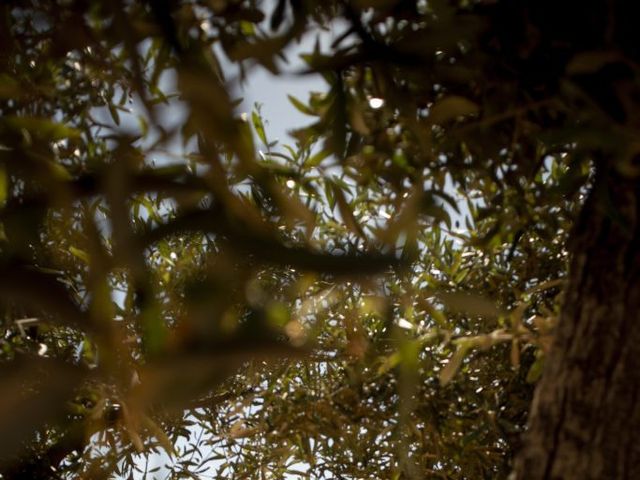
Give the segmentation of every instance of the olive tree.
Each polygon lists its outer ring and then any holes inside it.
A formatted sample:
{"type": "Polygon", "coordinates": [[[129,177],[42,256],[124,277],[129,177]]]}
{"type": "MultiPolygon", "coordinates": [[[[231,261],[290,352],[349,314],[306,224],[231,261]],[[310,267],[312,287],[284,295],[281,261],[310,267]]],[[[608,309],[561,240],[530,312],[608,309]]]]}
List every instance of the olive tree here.
{"type": "Polygon", "coordinates": [[[3,3],[0,36],[0,149],[2,348],[0,440],[4,478],[213,475],[217,478],[424,478],[505,478],[513,469],[517,478],[628,478],[636,473],[636,375],[637,179],[635,124],[637,42],[633,41],[634,6],[596,0],[580,7],[549,2],[409,1],[150,2],[38,1],[3,3]],[[322,74],[328,89],[290,102],[309,118],[309,125],[293,131],[293,146],[270,141],[268,120],[258,110],[242,116],[234,83],[262,67],[278,75],[288,45],[338,18],[346,27],[327,52],[318,46],[303,57],[307,74],[322,74]],[[170,109],[187,111],[180,125],[168,121],[170,109]],[[226,77],[222,65],[237,64],[239,79],[226,77]],[[149,466],[150,453],[161,450],[162,466],[149,466]]]}

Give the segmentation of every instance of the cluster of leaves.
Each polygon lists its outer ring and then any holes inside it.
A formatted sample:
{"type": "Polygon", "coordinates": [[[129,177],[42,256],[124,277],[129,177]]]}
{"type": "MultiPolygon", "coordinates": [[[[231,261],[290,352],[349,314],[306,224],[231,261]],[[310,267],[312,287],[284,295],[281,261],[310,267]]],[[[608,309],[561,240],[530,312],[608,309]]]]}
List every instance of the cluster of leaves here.
{"type": "MultiPolygon", "coordinates": [[[[211,412],[194,413],[192,419],[203,436],[187,452],[191,464],[173,463],[172,472],[212,473],[215,478],[280,478],[288,474],[303,478],[393,478],[429,475],[445,478],[503,477],[508,474],[512,455],[525,422],[533,384],[537,380],[557,312],[566,256],[562,231],[549,243],[534,230],[523,233],[516,244],[497,238],[494,220],[479,220],[464,230],[441,227],[428,212],[438,207],[442,216],[449,214],[439,203],[427,201],[428,211],[394,212],[393,194],[383,187],[345,185],[340,191],[346,206],[332,203],[335,184],[347,178],[324,180],[313,166],[302,172],[297,188],[325,207],[318,215],[316,236],[335,242],[338,237],[346,241],[345,251],[356,250],[365,242],[382,241],[405,216],[411,216],[416,255],[402,270],[367,281],[339,281],[292,272],[261,277],[260,288],[268,292],[258,296],[288,307],[286,328],[293,339],[299,333],[313,342],[313,353],[302,360],[273,365],[254,363],[225,386],[227,400],[211,412]]],[[[562,169],[550,158],[544,183],[547,187],[557,185],[562,169]]],[[[405,187],[403,208],[414,208],[406,200],[413,188],[405,187]]],[[[479,209],[470,201],[469,215],[479,219],[479,209]]],[[[398,242],[396,249],[404,251],[407,242],[398,242]]]]}
{"type": "MultiPolygon", "coordinates": [[[[141,476],[243,478],[503,478],[508,474],[557,313],[567,257],[566,238],[591,176],[594,142],[620,154],[619,172],[633,172],[634,139],[629,130],[608,121],[616,113],[590,99],[593,76],[612,65],[626,65],[617,86],[621,93],[636,70],[622,54],[584,53],[589,46],[555,42],[557,32],[537,18],[548,2],[528,16],[499,2],[463,1],[318,2],[281,0],[270,6],[251,1],[46,2],[5,2],[0,8],[0,279],[3,379],[0,383],[0,443],[4,478],[141,476]],[[238,64],[241,79],[258,65],[277,73],[286,45],[337,17],[349,26],[326,53],[318,48],[304,56],[309,72],[324,75],[328,91],[290,100],[311,122],[294,132],[295,146],[273,143],[259,110],[243,117],[219,58],[238,64]],[[538,30],[536,40],[523,39],[511,29],[522,23],[538,30]],[[187,111],[184,122],[173,126],[162,113],[170,109],[187,111]],[[552,59],[545,57],[547,43],[557,49],[552,59]]],[[[591,24],[565,34],[577,39],[591,24]]]]}

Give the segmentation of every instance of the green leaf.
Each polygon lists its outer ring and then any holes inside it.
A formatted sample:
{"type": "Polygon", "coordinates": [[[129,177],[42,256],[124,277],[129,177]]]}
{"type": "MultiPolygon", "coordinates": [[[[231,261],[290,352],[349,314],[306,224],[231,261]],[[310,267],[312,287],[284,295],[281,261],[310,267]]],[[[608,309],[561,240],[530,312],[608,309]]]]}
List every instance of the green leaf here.
{"type": "Polygon", "coordinates": [[[307,167],[314,167],[319,165],[322,161],[330,156],[332,152],[326,149],[321,150],[309,158],[308,158],[304,165],[307,167]]]}
{"type": "Polygon", "coordinates": [[[116,106],[112,104],[108,104],[108,109],[113,120],[115,124],[119,126],[120,124],[120,118],[118,110],[116,106]]]}
{"type": "Polygon", "coordinates": [[[452,95],[444,97],[439,100],[431,107],[429,117],[432,123],[439,124],[445,123],[463,116],[477,114],[479,110],[478,105],[464,97],[452,95]]]}
{"type": "Polygon", "coordinates": [[[16,130],[24,129],[30,132],[31,135],[52,141],[55,141],[70,138],[77,138],[81,135],[79,131],[61,123],[58,123],[46,118],[34,117],[6,116],[0,122],[4,122],[9,127],[16,130]]]}
{"type": "Polygon", "coordinates": [[[613,51],[599,50],[601,51],[593,51],[581,52],[573,57],[568,64],[566,69],[567,73],[571,75],[596,73],[596,72],[608,64],[623,60],[624,58],[619,52],[613,51]]]}
{"type": "Polygon", "coordinates": [[[18,98],[23,95],[22,89],[20,83],[10,76],[4,73],[0,75],[0,99],[14,99],[18,98]]]}
{"type": "Polygon", "coordinates": [[[289,100],[297,110],[304,114],[311,116],[316,116],[316,113],[310,108],[308,106],[292,95],[287,95],[287,96],[289,100]]]}
{"type": "Polygon", "coordinates": [[[345,197],[343,189],[334,183],[331,183],[333,192],[333,197],[336,201],[340,215],[346,227],[356,236],[363,238],[365,237],[363,230],[353,213],[353,209],[345,197]]]}
{"type": "Polygon", "coordinates": [[[542,375],[544,367],[544,355],[537,355],[537,357],[529,369],[525,380],[529,383],[536,383],[542,375]]]}
{"type": "Polygon", "coordinates": [[[6,203],[8,197],[9,181],[6,170],[3,165],[0,169],[0,207],[4,207],[6,203]]]}
{"type": "Polygon", "coordinates": [[[389,371],[394,368],[399,364],[401,360],[401,356],[399,352],[394,352],[394,353],[384,358],[377,371],[377,375],[384,375],[389,371]]]}
{"type": "Polygon", "coordinates": [[[252,122],[255,130],[258,136],[263,143],[263,144],[267,145],[267,140],[263,122],[262,119],[258,113],[254,111],[252,114],[252,122]]]}
{"type": "Polygon", "coordinates": [[[454,353],[447,363],[442,369],[439,376],[440,383],[443,387],[450,383],[453,378],[460,368],[469,350],[469,345],[464,344],[459,345],[454,353]]]}
{"type": "Polygon", "coordinates": [[[334,194],[334,185],[330,182],[327,181],[324,186],[325,194],[328,204],[329,207],[332,211],[335,207],[336,201],[336,198],[334,194]]]}
{"type": "Polygon", "coordinates": [[[437,295],[438,299],[442,301],[449,310],[456,313],[460,313],[485,317],[497,317],[501,315],[501,311],[494,302],[480,295],[471,294],[460,292],[442,292],[437,295]]]}
{"type": "Polygon", "coordinates": [[[74,256],[82,261],[83,263],[88,264],[90,263],[90,258],[89,254],[85,251],[76,247],[72,246],[69,247],[69,252],[74,256]]]}
{"type": "Polygon", "coordinates": [[[451,228],[451,218],[449,214],[446,209],[441,206],[437,204],[431,199],[427,199],[424,203],[421,212],[435,219],[436,221],[444,223],[449,228],[451,228]]]}

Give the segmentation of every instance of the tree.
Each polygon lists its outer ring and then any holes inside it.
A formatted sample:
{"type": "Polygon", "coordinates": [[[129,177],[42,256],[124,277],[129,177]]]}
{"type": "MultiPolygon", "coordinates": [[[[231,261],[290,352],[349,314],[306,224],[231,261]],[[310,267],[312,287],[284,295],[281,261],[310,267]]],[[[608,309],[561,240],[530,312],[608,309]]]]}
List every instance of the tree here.
{"type": "Polygon", "coordinates": [[[636,365],[637,208],[636,121],[638,47],[632,36],[635,9],[624,2],[571,3],[486,1],[279,2],[39,2],[5,2],[0,33],[0,178],[3,323],[0,443],[4,478],[132,476],[145,463],[141,453],[163,449],[173,458],[161,474],[176,478],[215,471],[218,478],[280,478],[287,474],[313,478],[505,478],[514,467],[516,478],[633,478],[640,468],[635,447],[637,370],[636,365]],[[243,119],[218,56],[239,64],[241,77],[258,65],[276,73],[286,45],[337,17],[349,25],[327,53],[317,49],[305,56],[309,73],[323,74],[329,90],[292,103],[315,120],[295,133],[297,145],[283,147],[268,139],[268,124],[257,111],[243,119]],[[183,125],[170,125],[159,106],[178,102],[189,112],[183,125]],[[542,365],[524,444],[519,440],[542,365]],[[169,145],[177,140],[184,146],[177,158],[168,157],[169,145]],[[176,77],[175,93],[168,91],[167,73],[176,77]],[[552,346],[550,333],[560,316],[552,346]]]}

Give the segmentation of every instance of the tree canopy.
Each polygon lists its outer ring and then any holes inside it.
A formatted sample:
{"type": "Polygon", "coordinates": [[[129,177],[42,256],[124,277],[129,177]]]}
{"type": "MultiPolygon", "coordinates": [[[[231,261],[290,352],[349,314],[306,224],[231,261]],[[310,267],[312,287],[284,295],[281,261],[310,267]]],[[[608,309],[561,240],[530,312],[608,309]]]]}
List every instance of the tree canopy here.
{"type": "MultiPolygon", "coordinates": [[[[459,479],[508,478],[522,441],[534,390],[552,347],[552,334],[561,314],[570,261],[582,243],[569,241],[580,216],[609,221],[602,238],[634,217],[616,188],[637,188],[638,43],[633,40],[634,7],[622,2],[521,2],[470,0],[281,0],[5,1],[0,7],[0,364],[0,469],[3,478],[162,478],[459,479]],[[243,82],[258,67],[279,75],[289,46],[339,20],[344,29],[327,51],[319,46],[303,55],[302,75],[323,75],[327,90],[289,100],[310,122],[292,131],[289,144],[272,140],[269,130],[275,119],[240,110],[243,82]],[[187,112],[183,122],[171,121],[175,110],[187,112]]],[[[634,247],[625,247],[627,261],[635,266],[634,247]]]]}

